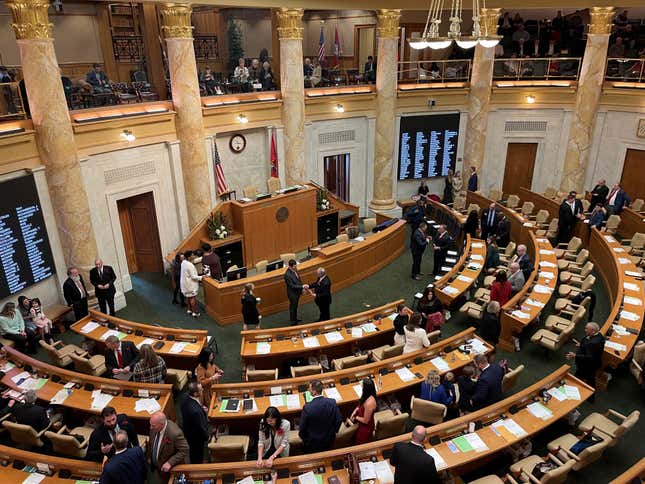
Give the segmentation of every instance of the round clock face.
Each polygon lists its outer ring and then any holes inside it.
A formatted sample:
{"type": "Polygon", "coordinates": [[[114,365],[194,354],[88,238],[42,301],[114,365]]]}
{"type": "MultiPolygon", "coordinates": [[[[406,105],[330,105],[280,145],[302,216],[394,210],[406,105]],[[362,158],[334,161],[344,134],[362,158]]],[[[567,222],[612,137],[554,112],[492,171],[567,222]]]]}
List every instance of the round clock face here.
{"type": "Polygon", "coordinates": [[[241,153],[245,149],[246,145],[246,140],[244,136],[240,134],[236,134],[231,137],[229,145],[231,150],[236,153],[241,153]]]}

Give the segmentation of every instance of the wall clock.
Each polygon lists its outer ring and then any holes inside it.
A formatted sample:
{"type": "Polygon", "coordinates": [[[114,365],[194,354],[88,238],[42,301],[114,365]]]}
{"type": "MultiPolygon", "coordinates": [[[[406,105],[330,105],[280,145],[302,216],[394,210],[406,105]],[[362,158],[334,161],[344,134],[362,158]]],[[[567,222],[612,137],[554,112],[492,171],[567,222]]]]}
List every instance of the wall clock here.
{"type": "Polygon", "coordinates": [[[246,145],[246,138],[241,134],[234,134],[230,139],[229,143],[229,147],[231,151],[237,154],[241,153],[245,149],[246,145]]]}

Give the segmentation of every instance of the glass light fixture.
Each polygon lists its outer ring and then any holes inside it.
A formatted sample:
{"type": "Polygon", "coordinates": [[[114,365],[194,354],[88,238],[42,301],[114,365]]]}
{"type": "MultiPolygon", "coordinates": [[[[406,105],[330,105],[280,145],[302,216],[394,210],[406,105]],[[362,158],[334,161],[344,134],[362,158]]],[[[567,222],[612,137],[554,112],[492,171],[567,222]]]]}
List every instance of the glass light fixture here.
{"type": "Polygon", "coordinates": [[[483,46],[481,47],[490,48],[494,47],[499,44],[500,40],[501,39],[495,38],[479,38],[479,43],[483,46]]]}
{"type": "Polygon", "coordinates": [[[527,95],[525,99],[528,104],[534,104],[536,101],[535,97],[531,95],[527,95]]]}
{"type": "Polygon", "coordinates": [[[463,49],[468,49],[472,48],[476,46],[478,42],[478,38],[467,37],[463,37],[458,39],[457,38],[456,42],[459,47],[463,49]]]}
{"type": "Polygon", "coordinates": [[[136,138],[132,131],[125,129],[120,135],[121,139],[128,142],[132,142],[136,140],[136,138]]]}
{"type": "Polygon", "coordinates": [[[417,50],[422,50],[428,47],[429,46],[428,42],[424,39],[420,38],[416,39],[408,39],[408,41],[410,48],[417,50]]]}
{"type": "Polygon", "coordinates": [[[243,114],[239,114],[237,117],[238,121],[243,124],[249,123],[247,122],[249,121],[247,117],[247,116],[243,114]]]}
{"type": "Polygon", "coordinates": [[[343,105],[341,104],[337,104],[335,108],[338,113],[344,113],[345,111],[345,109],[343,105]]]}
{"type": "Polygon", "coordinates": [[[428,43],[430,48],[436,50],[444,49],[450,46],[452,42],[452,39],[446,38],[438,38],[434,39],[429,39],[428,43]]]}

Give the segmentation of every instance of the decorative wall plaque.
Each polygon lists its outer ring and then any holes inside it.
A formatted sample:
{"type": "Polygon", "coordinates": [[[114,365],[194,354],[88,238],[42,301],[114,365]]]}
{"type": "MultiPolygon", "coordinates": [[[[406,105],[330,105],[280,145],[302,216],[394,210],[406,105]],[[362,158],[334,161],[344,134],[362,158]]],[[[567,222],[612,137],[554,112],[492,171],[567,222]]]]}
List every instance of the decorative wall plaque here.
{"type": "Polygon", "coordinates": [[[277,221],[281,223],[285,222],[288,218],[289,216],[289,212],[288,208],[284,207],[280,207],[277,211],[275,216],[277,221]]]}

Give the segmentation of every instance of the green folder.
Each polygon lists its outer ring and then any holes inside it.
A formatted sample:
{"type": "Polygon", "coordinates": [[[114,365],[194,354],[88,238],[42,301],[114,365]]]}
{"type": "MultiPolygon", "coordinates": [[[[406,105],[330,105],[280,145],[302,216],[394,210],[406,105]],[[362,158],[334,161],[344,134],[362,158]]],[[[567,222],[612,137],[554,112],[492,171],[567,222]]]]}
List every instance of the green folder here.
{"type": "Polygon", "coordinates": [[[34,389],[38,390],[42,388],[49,380],[46,378],[38,378],[36,386],[36,388],[34,389]]]}
{"type": "Polygon", "coordinates": [[[117,337],[119,340],[123,340],[127,335],[127,334],[122,332],[118,332],[117,337]]]}
{"type": "Polygon", "coordinates": [[[228,399],[223,399],[220,406],[219,411],[220,412],[225,412],[226,407],[228,402],[228,399]]]}
{"type": "Polygon", "coordinates": [[[305,394],[305,401],[306,403],[310,402],[313,398],[310,392],[311,391],[306,391],[305,394]]]}
{"type": "Polygon", "coordinates": [[[470,443],[467,440],[463,435],[452,440],[453,443],[458,447],[461,452],[468,452],[474,450],[470,443]]]}

